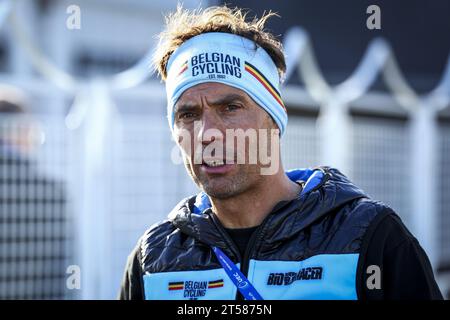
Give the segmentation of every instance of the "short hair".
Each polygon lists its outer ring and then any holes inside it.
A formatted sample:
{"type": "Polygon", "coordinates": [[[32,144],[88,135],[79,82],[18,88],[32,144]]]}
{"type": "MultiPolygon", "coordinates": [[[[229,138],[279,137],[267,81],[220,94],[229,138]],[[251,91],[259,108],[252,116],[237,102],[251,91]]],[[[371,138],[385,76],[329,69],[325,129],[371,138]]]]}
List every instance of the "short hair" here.
{"type": "Polygon", "coordinates": [[[233,9],[226,6],[216,6],[205,9],[190,10],[184,9],[179,5],[176,11],[170,14],[165,17],[166,29],[159,34],[159,44],[153,56],[153,63],[154,67],[161,77],[162,81],[167,79],[167,63],[172,53],[187,40],[201,34],[211,32],[221,32],[235,34],[250,39],[267,51],[277,68],[280,78],[283,79],[286,69],[286,64],[281,42],[275,36],[264,29],[264,25],[269,18],[278,15],[271,11],[264,13],[260,19],[255,17],[251,20],[247,21],[248,12],[238,8],[233,9]]]}

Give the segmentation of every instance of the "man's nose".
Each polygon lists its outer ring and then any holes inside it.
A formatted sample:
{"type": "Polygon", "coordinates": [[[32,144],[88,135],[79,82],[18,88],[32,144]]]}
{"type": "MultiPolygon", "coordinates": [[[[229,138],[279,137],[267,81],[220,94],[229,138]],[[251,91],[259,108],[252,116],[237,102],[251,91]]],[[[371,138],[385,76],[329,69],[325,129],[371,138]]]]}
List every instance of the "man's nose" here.
{"type": "Polygon", "coordinates": [[[198,132],[197,138],[202,144],[207,145],[212,142],[220,139],[223,140],[224,129],[223,124],[219,116],[213,110],[207,110],[209,111],[204,111],[201,119],[200,128],[198,132]]]}

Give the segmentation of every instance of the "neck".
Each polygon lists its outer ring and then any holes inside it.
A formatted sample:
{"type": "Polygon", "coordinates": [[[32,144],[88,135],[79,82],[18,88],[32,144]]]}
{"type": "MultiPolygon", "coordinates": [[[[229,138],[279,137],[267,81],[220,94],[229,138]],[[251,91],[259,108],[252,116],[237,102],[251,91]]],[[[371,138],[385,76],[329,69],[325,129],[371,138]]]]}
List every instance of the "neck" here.
{"type": "Polygon", "coordinates": [[[285,201],[294,199],[298,196],[301,187],[296,183],[290,180],[282,170],[275,175],[271,176],[265,176],[265,179],[257,186],[248,191],[228,199],[221,199],[211,198],[212,209],[225,228],[245,228],[254,227],[260,225],[264,219],[280,201],[285,201]]]}

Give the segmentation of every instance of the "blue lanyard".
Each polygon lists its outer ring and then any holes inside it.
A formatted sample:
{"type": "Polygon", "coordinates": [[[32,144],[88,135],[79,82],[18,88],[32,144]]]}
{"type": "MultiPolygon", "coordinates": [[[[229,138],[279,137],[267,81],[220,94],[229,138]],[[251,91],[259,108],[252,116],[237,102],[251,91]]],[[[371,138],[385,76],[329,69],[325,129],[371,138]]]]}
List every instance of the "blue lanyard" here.
{"type": "Polygon", "coordinates": [[[220,263],[231,280],[247,301],[248,300],[263,300],[262,296],[261,296],[250,282],[234,263],[217,247],[212,247],[213,250],[220,263]]]}

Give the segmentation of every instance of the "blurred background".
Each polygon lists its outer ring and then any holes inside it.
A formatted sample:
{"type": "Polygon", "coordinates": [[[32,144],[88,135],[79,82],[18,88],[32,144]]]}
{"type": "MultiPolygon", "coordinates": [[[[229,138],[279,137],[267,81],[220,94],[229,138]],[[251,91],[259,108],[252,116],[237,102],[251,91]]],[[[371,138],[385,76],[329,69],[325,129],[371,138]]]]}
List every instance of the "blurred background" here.
{"type": "MultiPolygon", "coordinates": [[[[154,36],[163,29],[164,14],[174,10],[178,2],[170,0],[69,0],[0,0],[0,299],[113,299],[117,296],[127,257],[142,233],[152,224],[165,218],[179,200],[198,191],[177,159],[166,119],[164,86],[150,70],[150,57],[157,43],[154,36]]],[[[281,142],[285,169],[323,165],[337,166],[371,196],[388,204],[395,209],[429,255],[441,290],[448,300],[450,292],[450,63],[450,1],[319,1],[315,0],[279,1],[243,0],[226,2],[231,5],[250,9],[253,16],[271,9],[280,14],[281,19],[271,19],[267,27],[282,39],[286,50],[288,72],[282,93],[289,115],[287,134],[281,142]],[[379,9],[380,30],[367,21],[379,9]]],[[[185,0],[185,8],[204,8],[225,2],[185,0]]]]}

